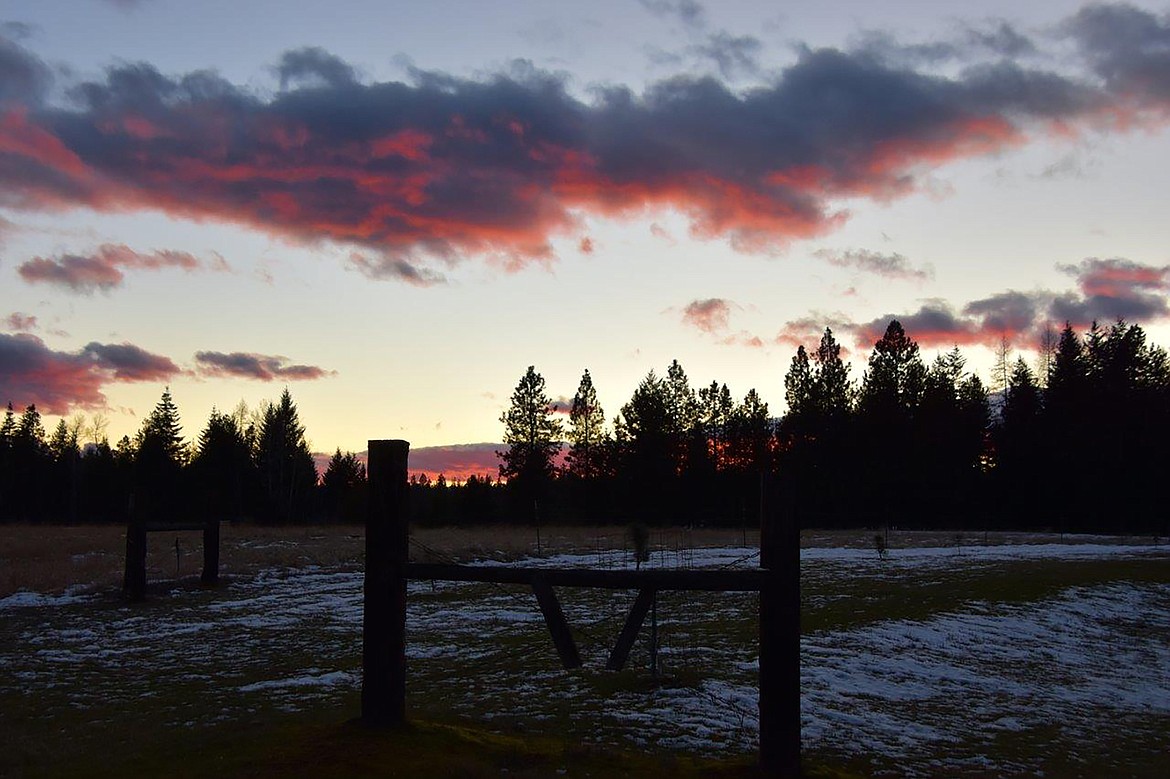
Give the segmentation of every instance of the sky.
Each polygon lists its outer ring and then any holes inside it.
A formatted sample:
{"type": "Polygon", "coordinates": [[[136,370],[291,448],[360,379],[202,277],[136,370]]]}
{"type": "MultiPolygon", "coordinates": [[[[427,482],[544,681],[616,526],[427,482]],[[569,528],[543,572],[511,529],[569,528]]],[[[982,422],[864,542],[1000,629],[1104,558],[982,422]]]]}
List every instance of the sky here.
{"type": "Polygon", "coordinates": [[[412,469],[452,474],[493,471],[502,411],[527,366],[534,365],[563,407],[587,367],[610,420],[646,374],[679,360],[696,388],[718,380],[740,398],[754,387],[777,415],[783,410],[783,377],[798,344],[812,348],[830,326],[861,377],[867,352],[891,318],[898,318],[928,358],[958,345],[985,382],[998,343],[1031,360],[1046,326],[1126,319],[1143,325],[1153,342],[1170,346],[1170,226],[1163,192],[1170,175],[1170,8],[1156,3],[759,2],[668,0],[305,3],[142,0],[57,0],[0,7],[0,403],[37,404],[51,427],[59,416],[103,417],[111,441],[134,432],[169,385],[191,439],[214,408],[256,407],[290,389],[315,451],[364,450],[369,438],[404,438],[412,444],[412,469]]]}

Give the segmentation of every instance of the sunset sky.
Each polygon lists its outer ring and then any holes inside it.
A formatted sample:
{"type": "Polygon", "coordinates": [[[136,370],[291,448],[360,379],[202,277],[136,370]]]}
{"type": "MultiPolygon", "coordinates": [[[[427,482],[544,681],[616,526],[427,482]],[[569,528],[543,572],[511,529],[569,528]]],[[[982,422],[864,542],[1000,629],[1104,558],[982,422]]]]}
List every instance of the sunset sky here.
{"type": "Polygon", "coordinates": [[[993,347],[1004,335],[1030,359],[1044,324],[1127,318],[1170,346],[1170,215],[1170,16],[1166,5],[1059,2],[698,2],[675,0],[350,2],[52,0],[0,8],[0,403],[38,404],[51,428],[56,415],[104,413],[112,440],[133,433],[168,384],[193,438],[211,410],[275,398],[288,386],[316,451],[363,450],[368,438],[406,438],[428,470],[495,470],[485,447],[439,448],[499,441],[501,412],[527,365],[537,366],[554,397],[570,398],[588,367],[610,420],[647,372],[679,359],[696,388],[717,379],[739,399],[754,386],[776,414],[783,409],[783,376],[798,343],[812,345],[831,325],[861,373],[871,343],[896,316],[929,358],[957,343],[986,381],[993,347]]]}

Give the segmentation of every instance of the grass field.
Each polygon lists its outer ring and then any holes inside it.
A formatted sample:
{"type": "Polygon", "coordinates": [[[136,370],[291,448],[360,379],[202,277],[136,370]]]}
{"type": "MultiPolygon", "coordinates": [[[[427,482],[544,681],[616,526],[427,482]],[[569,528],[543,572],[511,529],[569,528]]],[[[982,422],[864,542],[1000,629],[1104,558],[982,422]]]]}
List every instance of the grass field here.
{"type": "MultiPolygon", "coordinates": [[[[362,543],[360,531],[344,528],[268,529],[224,526],[223,585],[210,591],[198,588],[199,533],[152,534],[149,601],[127,605],[118,594],[123,538],[119,528],[0,528],[0,776],[141,775],[654,776],[751,776],[756,747],[756,595],[665,593],[659,602],[660,677],[650,677],[645,631],[625,672],[602,670],[633,593],[565,589],[559,594],[587,665],[571,673],[561,670],[531,593],[522,588],[423,582],[410,584],[408,732],[373,732],[349,722],[359,712],[362,543]],[[184,554],[175,579],[174,538],[184,554]]],[[[802,539],[802,753],[809,772],[825,775],[1162,775],[1170,713],[1170,548],[1142,539],[1077,539],[1014,535],[891,534],[889,560],[879,560],[868,534],[807,532],[802,539]]],[[[415,556],[608,567],[628,565],[621,529],[542,529],[539,558],[533,529],[432,530],[415,535],[415,556]]],[[[651,565],[709,567],[758,564],[750,532],[670,531],[657,534],[651,565]]]]}

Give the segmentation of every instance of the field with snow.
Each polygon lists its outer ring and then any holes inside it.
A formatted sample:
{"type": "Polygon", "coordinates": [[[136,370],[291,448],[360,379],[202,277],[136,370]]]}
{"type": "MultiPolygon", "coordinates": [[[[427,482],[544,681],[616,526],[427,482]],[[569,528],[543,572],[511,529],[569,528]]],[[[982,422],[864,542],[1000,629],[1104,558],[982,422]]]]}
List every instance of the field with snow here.
{"type": "MultiPolygon", "coordinates": [[[[803,752],[809,764],[858,773],[900,775],[1162,775],[1170,723],[1170,546],[1102,538],[1069,542],[1038,536],[954,539],[896,537],[883,561],[864,539],[806,533],[801,558],[803,752]]],[[[157,582],[146,604],[126,604],[110,587],[62,592],[18,591],[0,599],[0,775],[51,774],[121,748],[211,729],[256,727],[283,718],[340,721],[359,713],[362,577],[357,566],[290,565],[233,577],[218,589],[200,590],[185,582],[157,582]]],[[[660,679],[647,671],[648,629],[644,629],[625,672],[606,672],[603,665],[635,593],[564,589],[559,594],[585,661],[584,669],[562,671],[531,592],[520,587],[412,581],[408,590],[409,715],[424,721],[467,723],[518,736],[550,734],[589,746],[733,758],[753,754],[758,745],[756,594],[661,593],[658,606],[660,679]]],[[[704,568],[759,565],[754,547],[693,548],[676,540],[652,555],[651,566],[704,568]]],[[[525,559],[529,565],[632,567],[628,553],[599,546],[525,559]]]]}

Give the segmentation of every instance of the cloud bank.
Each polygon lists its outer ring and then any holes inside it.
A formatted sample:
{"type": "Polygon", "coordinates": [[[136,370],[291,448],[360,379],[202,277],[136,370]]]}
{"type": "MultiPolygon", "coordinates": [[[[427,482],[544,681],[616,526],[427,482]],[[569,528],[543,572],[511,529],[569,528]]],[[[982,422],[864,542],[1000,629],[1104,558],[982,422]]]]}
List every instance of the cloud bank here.
{"type": "MultiPolygon", "coordinates": [[[[160,211],[176,217],[241,224],[291,241],[344,244],[365,259],[353,266],[372,277],[434,284],[442,269],[473,255],[512,268],[552,261],[556,236],[581,237],[583,216],[621,217],[668,210],[684,214],[693,237],[725,240],[741,251],[765,252],[831,232],[849,217],[839,204],[845,198],[888,200],[920,190],[928,170],[955,159],[991,154],[1034,138],[1164,124],[1170,97],[1170,24],[1165,17],[1124,5],[1089,5],[1057,26],[1056,43],[1071,52],[1061,70],[1043,69],[1033,41],[1007,25],[969,30],[963,40],[914,49],[885,40],[852,50],[806,48],[768,82],[738,92],[715,78],[674,76],[637,93],[620,85],[596,88],[588,102],[573,96],[560,76],[519,63],[508,72],[476,80],[416,70],[409,82],[363,83],[351,66],[324,49],[288,51],[273,70],[281,89],[262,95],[207,71],[165,76],[148,63],[118,64],[97,80],[67,85],[69,104],[51,102],[52,71],[19,41],[0,39],[0,208],[36,212],[87,208],[105,212],[160,211]],[[965,66],[950,75],[931,67],[959,57],[965,66]]],[[[34,279],[87,291],[117,285],[120,265],[96,256],[36,258],[21,268],[34,279]]],[[[749,67],[755,47],[746,39],[715,42],[709,55],[733,68],[749,67]]],[[[652,1],[645,8],[700,29],[704,23],[698,3],[652,1]]]]}
{"type": "Polygon", "coordinates": [[[791,346],[814,344],[823,326],[830,325],[836,331],[851,334],[858,349],[868,349],[883,335],[890,319],[898,319],[908,334],[923,347],[982,346],[995,347],[1003,337],[1021,348],[1035,347],[1046,328],[1060,329],[1067,322],[1082,330],[1094,321],[1109,322],[1120,319],[1148,323],[1170,320],[1170,265],[1153,266],[1122,258],[1087,258],[1076,264],[1057,267],[1076,278],[1077,289],[1063,291],[1041,290],[1027,291],[1009,290],[969,302],[957,308],[946,301],[934,299],[924,301],[917,310],[886,314],[864,322],[852,321],[839,314],[828,321],[818,315],[786,322],[774,342],[791,346]]]}

